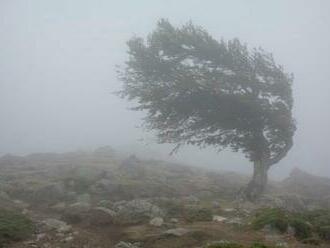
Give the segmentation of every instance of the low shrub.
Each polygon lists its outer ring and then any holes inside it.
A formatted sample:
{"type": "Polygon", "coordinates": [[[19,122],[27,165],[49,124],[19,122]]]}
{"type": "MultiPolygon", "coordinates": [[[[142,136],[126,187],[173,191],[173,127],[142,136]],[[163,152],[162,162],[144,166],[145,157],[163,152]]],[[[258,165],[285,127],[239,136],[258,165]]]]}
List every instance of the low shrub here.
{"type": "Polygon", "coordinates": [[[263,209],[256,214],[256,218],[253,220],[252,224],[254,228],[254,229],[258,230],[263,228],[267,225],[269,225],[273,228],[281,232],[282,233],[286,232],[289,224],[289,217],[287,213],[284,210],[275,208],[265,208],[267,209],[263,209]]]}
{"type": "Polygon", "coordinates": [[[191,207],[184,209],[184,218],[187,222],[204,221],[211,221],[213,216],[213,214],[211,210],[206,208],[202,208],[191,207]]]}
{"type": "Polygon", "coordinates": [[[310,224],[303,219],[299,218],[295,217],[297,218],[292,218],[290,221],[290,226],[292,226],[294,228],[295,232],[295,237],[298,239],[304,239],[308,238],[312,236],[312,228],[310,224]]]}
{"type": "Polygon", "coordinates": [[[31,220],[29,219],[25,216],[20,213],[4,209],[0,209],[0,247],[7,243],[11,241],[16,241],[23,240],[27,238],[32,235],[33,231],[33,226],[31,220]]]}

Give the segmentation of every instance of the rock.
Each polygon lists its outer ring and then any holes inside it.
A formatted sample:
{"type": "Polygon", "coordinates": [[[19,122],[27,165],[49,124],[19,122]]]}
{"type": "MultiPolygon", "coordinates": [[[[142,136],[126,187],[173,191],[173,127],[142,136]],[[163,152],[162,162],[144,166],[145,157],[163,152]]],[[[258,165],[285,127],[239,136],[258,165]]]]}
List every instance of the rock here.
{"type": "Polygon", "coordinates": [[[212,207],[215,208],[220,208],[220,203],[217,201],[213,201],[212,203],[212,207]]]}
{"type": "Polygon", "coordinates": [[[90,204],[91,200],[91,198],[90,194],[86,193],[84,194],[78,195],[77,200],[77,202],[85,203],[90,204]]]}
{"type": "Polygon", "coordinates": [[[162,226],[164,222],[163,218],[159,217],[156,217],[152,219],[149,223],[149,224],[153,226],[158,227],[162,226]]]}
{"type": "Polygon", "coordinates": [[[111,208],[112,204],[113,203],[109,200],[100,200],[97,205],[98,206],[100,207],[111,208]]]}
{"type": "Polygon", "coordinates": [[[294,237],[296,233],[295,228],[290,225],[289,224],[287,231],[288,235],[292,236],[293,237],[294,237]]]}
{"type": "Polygon", "coordinates": [[[242,219],[238,217],[233,217],[235,218],[227,219],[226,222],[227,224],[240,225],[244,224],[243,223],[242,219]]]}
{"type": "Polygon", "coordinates": [[[170,222],[175,224],[179,222],[180,221],[176,218],[172,218],[171,217],[170,222]]]}
{"type": "Polygon", "coordinates": [[[200,201],[199,200],[196,196],[190,195],[183,198],[183,199],[186,203],[191,204],[196,204],[200,201]]]}
{"type": "Polygon", "coordinates": [[[19,200],[14,200],[13,202],[16,206],[17,207],[21,209],[25,209],[29,207],[31,205],[23,201],[19,200]]]}
{"type": "Polygon", "coordinates": [[[91,207],[91,205],[89,203],[85,202],[78,202],[71,204],[68,208],[69,210],[77,212],[84,212],[88,211],[91,207]]]}
{"type": "Polygon", "coordinates": [[[140,247],[136,245],[128,242],[120,241],[120,242],[116,244],[114,248],[138,248],[140,247]]]}
{"type": "Polygon", "coordinates": [[[66,203],[62,202],[60,202],[56,204],[51,207],[53,210],[61,212],[62,211],[66,209],[66,203]]]}
{"type": "Polygon", "coordinates": [[[23,216],[24,215],[28,215],[30,211],[28,209],[24,208],[22,211],[23,216]]]}
{"type": "Polygon", "coordinates": [[[72,229],[72,227],[63,221],[55,219],[50,218],[48,219],[47,219],[42,222],[45,226],[46,231],[53,230],[55,230],[60,233],[66,233],[71,231],[72,229]]]}
{"type": "Polygon", "coordinates": [[[63,242],[69,243],[67,242],[71,242],[75,239],[73,238],[75,237],[69,236],[65,238],[64,237],[63,242]]]}
{"type": "Polygon", "coordinates": [[[92,209],[95,211],[99,211],[108,215],[109,216],[114,217],[116,216],[116,212],[110,209],[103,207],[97,207],[92,209]]]}
{"type": "Polygon", "coordinates": [[[92,209],[88,212],[88,217],[87,217],[89,224],[102,225],[111,224],[115,223],[116,212],[107,208],[101,207],[97,207],[92,209]]]}
{"type": "Polygon", "coordinates": [[[190,230],[183,228],[176,228],[174,229],[170,229],[164,232],[164,234],[169,235],[171,235],[179,237],[184,235],[188,233],[189,231],[190,233],[190,230]]]}
{"type": "Polygon", "coordinates": [[[45,233],[39,233],[41,234],[37,234],[36,237],[36,241],[39,241],[45,239],[47,237],[45,233]]]}
{"type": "Polygon", "coordinates": [[[165,216],[162,210],[157,206],[153,204],[146,200],[133,200],[131,201],[123,201],[117,202],[113,204],[113,210],[115,210],[117,214],[116,218],[119,223],[126,224],[134,224],[148,221],[152,218],[165,216]]]}
{"type": "Polygon", "coordinates": [[[235,209],[233,208],[225,208],[224,211],[227,212],[235,212],[235,209]]]}
{"type": "Polygon", "coordinates": [[[276,248],[289,248],[289,246],[287,242],[281,241],[279,243],[278,241],[275,245],[276,248]]]}
{"type": "Polygon", "coordinates": [[[265,208],[263,207],[274,208],[281,208],[291,212],[298,212],[306,210],[306,205],[301,197],[295,194],[281,194],[279,195],[264,195],[258,200],[257,204],[259,208],[265,208]]]}
{"type": "Polygon", "coordinates": [[[227,220],[227,218],[222,216],[214,215],[212,219],[214,220],[212,221],[219,222],[225,222],[223,221],[227,220]]]}

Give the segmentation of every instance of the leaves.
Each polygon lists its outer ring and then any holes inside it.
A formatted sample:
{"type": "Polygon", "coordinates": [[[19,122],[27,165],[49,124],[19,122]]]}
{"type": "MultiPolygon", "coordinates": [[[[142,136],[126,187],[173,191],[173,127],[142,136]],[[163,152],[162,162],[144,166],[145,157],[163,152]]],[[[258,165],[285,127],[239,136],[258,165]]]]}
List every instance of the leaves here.
{"type": "Polygon", "coordinates": [[[219,41],[215,40],[202,28],[189,23],[179,28],[175,28],[166,20],[160,20],[157,27],[148,37],[146,41],[138,37],[134,37],[127,43],[129,48],[129,58],[126,64],[126,68],[119,73],[119,77],[123,82],[123,89],[119,94],[137,103],[135,110],[143,110],[147,113],[144,120],[148,129],[157,131],[159,143],[191,144],[203,147],[209,145],[215,146],[220,149],[228,147],[236,151],[241,151],[251,160],[264,159],[270,165],[271,161],[276,162],[283,157],[292,146],[292,139],[295,129],[295,125],[292,115],[293,100],[291,86],[293,77],[283,71],[282,67],[276,64],[272,55],[261,49],[250,50],[236,38],[227,42],[223,40],[219,41]]]}

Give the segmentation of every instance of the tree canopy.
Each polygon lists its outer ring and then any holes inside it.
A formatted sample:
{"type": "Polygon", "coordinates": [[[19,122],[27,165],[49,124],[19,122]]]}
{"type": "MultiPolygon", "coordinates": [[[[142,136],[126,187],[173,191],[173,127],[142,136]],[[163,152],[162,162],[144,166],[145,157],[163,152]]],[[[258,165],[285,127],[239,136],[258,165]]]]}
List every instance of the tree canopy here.
{"type": "Polygon", "coordinates": [[[124,85],[120,95],[136,102],[135,110],[143,110],[146,114],[144,121],[147,128],[156,131],[159,143],[173,143],[178,146],[186,144],[196,145],[201,147],[214,146],[220,150],[226,148],[243,152],[247,158],[253,161],[261,160],[266,167],[278,162],[285,156],[293,144],[292,139],[296,128],[292,113],[293,101],[291,85],[293,80],[293,76],[285,72],[283,68],[274,62],[273,56],[262,49],[250,49],[236,38],[228,41],[215,39],[206,31],[202,28],[189,23],[178,28],[174,27],[166,20],[160,20],[156,28],[145,40],[139,37],[134,37],[128,41],[129,55],[125,68],[120,71],[119,76],[124,85]]]}

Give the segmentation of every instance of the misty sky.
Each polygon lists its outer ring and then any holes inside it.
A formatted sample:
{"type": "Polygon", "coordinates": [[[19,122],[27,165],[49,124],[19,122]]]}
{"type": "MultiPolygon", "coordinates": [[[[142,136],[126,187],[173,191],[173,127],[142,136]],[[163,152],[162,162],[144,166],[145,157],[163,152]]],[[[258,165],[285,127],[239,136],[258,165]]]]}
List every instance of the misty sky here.
{"type": "MultiPolygon", "coordinates": [[[[23,154],[33,152],[57,152],[81,149],[93,149],[99,146],[111,145],[118,149],[137,150],[165,159],[173,146],[155,145],[153,135],[143,132],[139,127],[142,114],[127,110],[129,104],[111,93],[120,89],[120,83],[116,78],[115,65],[125,62],[127,48],[125,42],[133,35],[145,36],[154,28],[158,18],[167,18],[175,25],[180,25],[190,20],[206,29],[216,38],[230,39],[237,37],[252,47],[260,46],[274,54],[275,60],[289,72],[293,72],[295,76],[294,87],[295,104],[294,111],[298,129],[294,138],[295,144],[288,156],[272,169],[272,176],[282,176],[288,174],[292,167],[299,167],[318,174],[330,176],[330,130],[330,0],[277,0],[272,1],[258,0],[242,1],[196,0],[167,1],[143,0],[136,1],[84,0],[0,0],[0,154],[11,153],[23,154]]],[[[228,152],[216,153],[211,149],[200,150],[188,146],[175,155],[174,159],[202,166],[217,166],[221,169],[249,172],[252,167],[241,155],[228,152]]]]}

